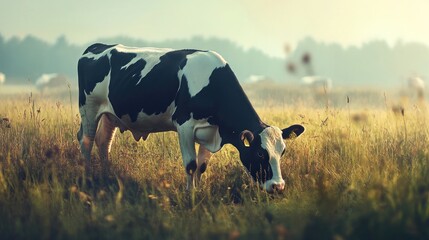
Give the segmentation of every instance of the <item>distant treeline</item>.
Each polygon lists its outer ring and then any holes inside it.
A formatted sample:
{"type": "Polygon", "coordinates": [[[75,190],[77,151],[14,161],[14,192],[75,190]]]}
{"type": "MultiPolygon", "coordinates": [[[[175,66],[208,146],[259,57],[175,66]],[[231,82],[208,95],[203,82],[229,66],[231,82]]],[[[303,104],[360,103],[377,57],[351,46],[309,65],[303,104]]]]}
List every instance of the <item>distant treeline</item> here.
{"type": "MultiPolygon", "coordinates": [[[[398,42],[391,48],[385,41],[373,41],[358,47],[352,47],[344,48],[337,44],[327,44],[307,38],[299,42],[295,48],[291,50],[285,58],[277,58],[268,56],[258,49],[244,49],[234,42],[224,39],[195,37],[183,40],[169,40],[158,42],[151,42],[123,37],[116,37],[97,40],[93,42],[118,43],[126,45],[146,47],[144,46],[179,48],[185,48],[208,49],[217,51],[230,63],[240,81],[245,82],[253,75],[263,76],[274,81],[291,84],[298,84],[301,77],[305,75],[318,75],[332,78],[334,86],[371,86],[387,88],[400,86],[406,78],[412,75],[420,75],[424,79],[429,76],[429,48],[423,44],[398,42]],[[294,71],[288,71],[288,67],[292,66],[294,71]]],[[[79,57],[90,43],[82,45],[71,44],[64,36],[59,37],[54,43],[48,43],[31,35],[21,39],[14,37],[7,40],[0,35],[0,71],[6,74],[8,83],[34,82],[42,73],[58,73],[68,76],[72,81],[76,81],[76,67],[79,57]]]]}
{"type": "Polygon", "coordinates": [[[69,44],[64,37],[59,37],[54,44],[50,44],[32,36],[28,36],[23,39],[19,39],[15,37],[6,40],[0,35],[0,71],[6,74],[6,83],[14,82],[19,83],[26,81],[34,82],[37,77],[44,73],[61,73],[71,77],[71,78],[76,75],[76,63],[81,51],[82,53],[81,47],[69,44]]]}
{"type": "MultiPolygon", "coordinates": [[[[0,34],[0,71],[6,74],[8,82],[12,81],[17,82],[29,81],[34,82],[37,77],[44,73],[59,73],[70,77],[72,81],[76,81],[77,62],[79,58],[84,51],[91,43],[80,46],[69,43],[65,37],[59,37],[55,43],[51,44],[32,36],[28,36],[23,39],[13,38],[6,40],[0,34]]],[[[115,37],[117,38],[100,39],[93,42],[102,42],[110,44],[115,43],[120,43],[126,45],[142,47],[158,47],[183,48],[208,49],[217,51],[232,65],[236,74],[241,81],[245,81],[250,75],[263,75],[280,81],[285,78],[284,64],[284,60],[267,56],[261,51],[254,49],[250,49],[246,50],[234,43],[223,39],[194,37],[188,40],[173,40],[158,42],[150,42],[123,37],[115,37]]]]}
{"type": "Polygon", "coordinates": [[[391,47],[384,41],[373,41],[366,43],[359,47],[350,47],[344,48],[337,44],[329,44],[318,42],[311,38],[306,38],[300,42],[293,52],[288,56],[287,63],[296,65],[295,76],[312,74],[330,77],[333,81],[334,86],[370,86],[382,88],[403,87],[408,77],[415,76],[419,76],[425,79],[429,80],[429,49],[426,45],[415,43],[406,43],[399,41],[391,47]],[[306,65],[302,63],[304,57],[307,53],[310,57],[310,63],[306,65]]]}

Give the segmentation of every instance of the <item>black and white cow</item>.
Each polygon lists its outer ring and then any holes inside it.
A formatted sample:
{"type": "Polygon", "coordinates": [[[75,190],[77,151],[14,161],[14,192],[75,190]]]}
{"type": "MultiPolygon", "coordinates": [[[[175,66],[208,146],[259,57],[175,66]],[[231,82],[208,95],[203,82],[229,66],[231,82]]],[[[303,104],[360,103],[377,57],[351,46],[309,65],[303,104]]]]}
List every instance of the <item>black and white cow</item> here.
{"type": "Polygon", "coordinates": [[[195,187],[206,168],[211,154],[220,150],[224,144],[232,144],[239,150],[241,160],[255,181],[268,192],[284,190],[284,182],[280,169],[280,159],[285,150],[284,140],[292,136],[298,136],[305,131],[302,125],[293,125],[283,130],[263,123],[255,111],[227,62],[217,52],[197,50],[180,50],[153,48],[136,48],[119,45],[105,45],[100,43],[89,46],[78,62],[79,94],[79,108],[82,122],[78,135],[82,152],[89,166],[91,150],[95,139],[103,165],[108,165],[108,155],[116,127],[121,131],[130,130],[137,141],[142,137],[145,141],[150,133],[169,131],[177,131],[184,166],[187,174],[187,189],[195,187]],[[200,147],[197,155],[194,143],[199,143],[200,147]]]}

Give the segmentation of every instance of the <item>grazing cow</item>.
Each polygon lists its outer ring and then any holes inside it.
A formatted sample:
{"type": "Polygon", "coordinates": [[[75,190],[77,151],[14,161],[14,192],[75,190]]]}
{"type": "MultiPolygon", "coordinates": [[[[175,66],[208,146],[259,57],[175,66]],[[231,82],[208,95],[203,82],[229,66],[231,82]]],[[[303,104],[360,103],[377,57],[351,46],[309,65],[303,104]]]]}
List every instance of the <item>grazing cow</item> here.
{"type": "Polygon", "coordinates": [[[270,81],[270,78],[267,77],[262,75],[251,75],[251,77],[250,75],[246,81],[246,83],[256,83],[266,81],[270,81]]]}
{"type": "Polygon", "coordinates": [[[4,83],[6,79],[6,77],[4,73],[0,72],[0,85],[4,84],[4,83]]]}
{"type": "Polygon", "coordinates": [[[43,93],[48,90],[66,90],[67,88],[68,81],[66,76],[60,74],[54,73],[51,73],[47,74],[43,74],[36,80],[35,84],[37,89],[42,93],[43,93]]]}
{"type": "Polygon", "coordinates": [[[332,88],[332,81],[330,78],[318,76],[306,76],[302,78],[302,82],[303,84],[308,86],[315,91],[320,92],[329,92],[332,88]]]}
{"type": "Polygon", "coordinates": [[[121,45],[105,45],[100,43],[89,46],[78,61],[79,95],[79,108],[82,122],[78,134],[81,150],[86,159],[87,170],[90,165],[90,153],[95,139],[103,165],[107,165],[111,142],[117,127],[121,131],[130,130],[137,141],[141,138],[146,141],[150,133],[169,131],[177,131],[183,163],[187,174],[187,189],[191,189],[197,185],[201,175],[205,171],[211,154],[220,150],[224,144],[232,144],[238,149],[241,161],[252,177],[261,187],[270,192],[284,190],[284,182],[280,169],[280,159],[285,150],[284,139],[299,135],[305,131],[302,125],[293,125],[283,130],[263,123],[249,101],[232,70],[227,63],[220,55],[213,51],[160,49],[156,48],[134,48],[121,45]],[[200,147],[197,155],[194,143],[199,143],[200,147]]]}
{"type": "Polygon", "coordinates": [[[408,78],[408,85],[410,92],[411,90],[411,95],[415,95],[414,94],[415,91],[417,94],[417,98],[419,101],[423,101],[424,97],[425,84],[422,78],[421,78],[417,76],[413,76],[413,77],[408,78]]]}

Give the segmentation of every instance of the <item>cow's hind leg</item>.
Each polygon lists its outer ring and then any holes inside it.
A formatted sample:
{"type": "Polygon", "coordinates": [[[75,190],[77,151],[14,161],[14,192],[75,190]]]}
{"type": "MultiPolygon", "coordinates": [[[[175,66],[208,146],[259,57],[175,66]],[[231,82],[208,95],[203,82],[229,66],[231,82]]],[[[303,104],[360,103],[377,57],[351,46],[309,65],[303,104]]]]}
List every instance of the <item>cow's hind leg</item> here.
{"type": "Polygon", "coordinates": [[[99,154],[101,162],[102,176],[107,176],[109,172],[110,168],[110,163],[108,159],[108,155],[110,151],[113,138],[115,133],[116,127],[109,118],[107,114],[103,114],[100,118],[95,138],[95,142],[99,151],[99,154]]]}
{"type": "Polygon", "coordinates": [[[208,165],[208,161],[210,160],[212,153],[208,150],[202,145],[199,146],[199,147],[197,159],[198,159],[197,163],[196,180],[196,184],[199,185],[202,173],[204,173],[206,170],[208,165]]]}

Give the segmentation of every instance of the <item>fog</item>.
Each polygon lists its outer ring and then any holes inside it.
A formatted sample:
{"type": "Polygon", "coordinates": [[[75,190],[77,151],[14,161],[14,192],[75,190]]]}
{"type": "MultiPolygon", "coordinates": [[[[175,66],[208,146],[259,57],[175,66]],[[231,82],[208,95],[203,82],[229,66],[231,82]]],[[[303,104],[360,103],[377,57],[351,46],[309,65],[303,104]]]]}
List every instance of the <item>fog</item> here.
{"type": "Polygon", "coordinates": [[[417,0],[407,1],[345,1],[333,0],[320,2],[312,0],[296,1],[228,1],[224,0],[199,2],[188,0],[173,3],[165,1],[128,1],[126,5],[112,0],[102,1],[91,1],[55,2],[44,0],[35,2],[22,0],[3,3],[3,12],[0,16],[0,70],[7,78],[1,89],[17,85],[35,86],[36,80],[45,74],[55,74],[63,76],[72,87],[77,87],[76,67],[79,57],[88,45],[94,42],[119,43],[135,46],[208,49],[217,51],[228,61],[241,83],[269,82],[289,86],[296,89],[306,89],[305,77],[330,79],[330,87],[334,91],[340,89],[375,89],[379,91],[408,91],[407,79],[417,77],[426,82],[429,75],[429,32],[423,30],[429,18],[424,9],[429,9],[429,2],[417,0]]]}

